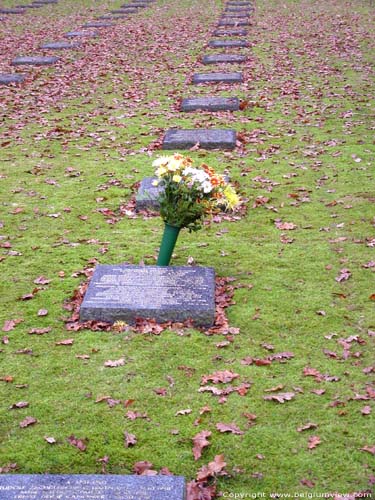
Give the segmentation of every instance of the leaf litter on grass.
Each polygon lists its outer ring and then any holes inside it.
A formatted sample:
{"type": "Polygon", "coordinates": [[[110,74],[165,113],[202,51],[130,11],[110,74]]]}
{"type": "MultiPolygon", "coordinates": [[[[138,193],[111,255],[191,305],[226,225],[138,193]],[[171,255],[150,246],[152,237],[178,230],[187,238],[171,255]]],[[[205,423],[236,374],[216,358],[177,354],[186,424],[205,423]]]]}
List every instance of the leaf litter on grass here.
{"type": "MultiPolygon", "coordinates": [[[[204,11],[196,0],[185,0],[176,5],[173,1],[120,23],[94,41],[86,41],[78,52],[63,55],[63,62],[50,70],[31,69],[21,87],[1,88],[4,127],[1,133],[3,168],[0,180],[5,197],[1,217],[1,263],[6,289],[2,325],[8,339],[1,346],[0,386],[4,420],[0,472],[41,472],[53,469],[58,473],[70,470],[74,455],[85,447],[75,471],[101,471],[153,475],[171,470],[192,480],[188,484],[189,500],[214,497],[221,491],[326,491],[366,492],[373,481],[374,438],[371,422],[375,389],[373,375],[374,331],[372,267],[374,245],[373,132],[369,116],[372,90],[373,14],[367,2],[258,2],[248,38],[252,48],[244,69],[245,83],[234,90],[246,104],[240,113],[198,113],[187,117],[178,112],[177,101],[196,90],[188,84],[222,6],[211,0],[204,11]],[[92,264],[134,260],[151,262],[161,235],[157,220],[142,215],[133,221],[134,210],[129,206],[133,183],[152,173],[150,165],[165,129],[171,126],[192,128],[234,126],[238,132],[237,150],[230,153],[192,151],[190,155],[226,169],[249,198],[249,213],[234,225],[221,218],[219,237],[211,226],[182,244],[175,263],[184,264],[189,255],[201,265],[213,265],[221,276],[234,276],[232,298],[222,300],[228,308],[215,333],[224,333],[226,343],[221,348],[209,335],[198,337],[191,326],[175,333],[149,321],[139,323],[139,332],[97,324],[93,332],[72,322],[67,347],[58,344],[66,336],[60,305],[77,287],[76,269],[92,259],[92,264]],[[9,412],[9,401],[20,401],[19,392],[25,390],[37,424],[19,430],[21,408],[9,412]],[[192,439],[201,432],[210,433],[210,446],[202,448],[204,466],[192,454],[192,439]],[[110,401],[136,401],[136,408],[123,429],[122,405],[110,401]],[[104,405],[95,405],[86,394],[111,394],[104,405]],[[262,344],[272,344],[281,357],[265,356],[262,344]],[[96,423],[95,428],[82,422],[78,406],[96,423]],[[318,428],[319,436],[305,436],[313,428],[310,419],[318,428]],[[45,435],[57,440],[47,451],[45,435]],[[138,441],[126,447],[126,432],[138,441]],[[219,373],[238,374],[232,381],[219,373]],[[219,430],[230,427],[245,434],[219,430]],[[192,413],[174,416],[188,407],[192,413]],[[51,379],[58,389],[51,395],[51,379]],[[167,387],[166,374],[175,380],[167,387]],[[36,276],[51,281],[35,283],[36,276]],[[199,414],[209,403],[210,411],[199,414]]],[[[57,37],[88,16],[87,3],[73,14],[66,11],[52,28],[41,21],[26,26],[22,20],[12,20],[2,41],[2,69],[18,52],[34,50],[47,35],[57,37]]],[[[199,86],[202,94],[234,92],[226,86],[199,86]]]]}

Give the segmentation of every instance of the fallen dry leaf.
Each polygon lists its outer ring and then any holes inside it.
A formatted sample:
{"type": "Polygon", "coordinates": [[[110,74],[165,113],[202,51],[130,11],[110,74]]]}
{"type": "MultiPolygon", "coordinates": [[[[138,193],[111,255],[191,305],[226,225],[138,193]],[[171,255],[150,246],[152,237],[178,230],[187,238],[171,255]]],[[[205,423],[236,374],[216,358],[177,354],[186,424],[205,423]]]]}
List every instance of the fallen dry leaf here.
{"type": "Polygon", "coordinates": [[[133,446],[137,443],[137,439],[135,435],[127,432],[126,430],[125,432],[125,438],[124,436],[125,447],[127,448],[131,446],[133,446]]]}
{"type": "Polygon", "coordinates": [[[267,400],[276,401],[280,403],[284,403],[285,401],[289,401],[293,399],[295,397],[295,393],[293,392],[289,392],[285,393],[282,393],[269,395],[267,396],[263,396],[263,399],[267,400]]]}
{"type": "Polygon", "coordinates": [[[308,449],[313,449],[320,444],[321,444],[321,440],[319,436],[311,436],[308,441],[308,449]]]}
{"type": "Polygon", "coordinates": [[[24,419],[24,420],[20,422],[19,426],[22,428],[24,428],[34,424],[38,422],[34,417],[28,416],[24,419]]]}
{"type": "Polygon", "coordinates": [[[240,430],[238,426],[234,423],[228,424],[221,423],[217,423],[216,426],[217,430],[218,430],[222,433],[228,432],[231,433],[239,435],[243,435],[245,433],[244,432],[240,430]]]}
{"type": "Polygon", "coordinates": [[[195,460],[197,460],[201,457],[203,448],[204,448],[210,445],[210,442],[206,439],[211,436],[212,432],[204,430],[193,437],[193,455],[195,460]]]}
{"type": "Polygon", "coordinates": [[[112,361],[113,360],[109,360],[104,363],[104,366],[107,367],[117,367],[125,365],[125,360],[124,358],[120,358],[120,359],[112,361]]]}

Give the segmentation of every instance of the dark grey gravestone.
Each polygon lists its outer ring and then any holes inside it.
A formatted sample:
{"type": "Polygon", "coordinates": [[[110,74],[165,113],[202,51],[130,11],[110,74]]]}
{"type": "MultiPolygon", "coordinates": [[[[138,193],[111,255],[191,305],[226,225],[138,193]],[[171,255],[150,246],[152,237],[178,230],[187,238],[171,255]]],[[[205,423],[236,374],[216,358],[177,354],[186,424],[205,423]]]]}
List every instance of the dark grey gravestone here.
{"type": "Polygon", "coordinates": [[[223,18],[219,20],[218,25],[219,26],[245,26],[249,25],[249,21],[247,20],[243,20],[239,18],[238,19],[228,18],[223,18]]]}
{"type": "Polygon", "coordinates": [[[68,32],[63,35],[67,38],[82,37],[92,37],[90,38],[96,37],[98,36],[98,32],[90,31],[71,31],[73,32],[68,32]]]}
{"type": "Polygon", "coordinates": [[[189,98],[183,99],[181,105],[181,109],[183,112],[187,112],[199,110],[208,111],[234,111],[239,110],[239,99],[235,97],[230,98],[220,97],[200,97],[198,98],[189,98]]]}
{"type": "Polygon", "coordinates": [[[183,477],[160,475],[155,476],[115,475],[65,475],[43,474],[28,475],[24,474],[9,474],[0,476],[0,500],[104,500],[185,500],[185,482],[183,477]]]}
{"type": "MultiPolygon", "coordinates": [[[[182,322],[191,318],[197,326],[211,327],[215,318],[215,273],[213,268],[203,267],[143,266],[121,265],[98,265],[91,280],[80,309],[80,321],[95,320],[113,322],[120,320],[133,324],[136,318],[152,318],[159,322],[173,321],[182,322]]],[[[165,498],[171,499],[176,497],[171,495],[165,498]]],[[[158,497],[152,496],[152,500],[158,497]]]]}
{"type": "Polygon", "coordinates": [[[60,42],[49,42],[44,44],[40,46],[40,49],[57,50],[71,49],[75,49],[79,47],[81,45],[78,43],[74,43],[62,41],[60,42]]]}
{"type": "Polygon", "coordinates": [[[242,48],[249,47],[249,43],[245,40],[212,40],[209,42],[209,46],[213,48],[242,48]]]}
{"type": "Polygon", "coordinates": [[[237,6],[235,7],[242,6],[246,6],[250,8],[254,5],[250,2],[244,1],[230,1],[226,3],[227,7],[232,6],[237,6]]]}
{"type": "Polygon", "coordinates": [[[43,4],[28,4],[22,7],[23,8],[28,8],[35,9],[43,7],[43,4]]]}
{"type": "Polygon", "coordinates": [[[246,36],[248,35],[248,31],[244,29],[240,29],[232,28],[233,29],[227,28],[229,29],[221,29],[214,31],[213,35],[214,34],[216,36],[246,36]]]}
{"type": "Polygon", "coordinates": [[[21,56],[16,58],[10,63],[15,66],[22,65],[30,65],[39,66],[52,65],[56,63],[59,59],[58,57],[54,56],[21,56]]]}
{"type": "Polygon", "coordinates": [[[224,12],[224,13],[228,13],[231,15],[251,15],[253,11],[253,10],[246,7],[227,7],[224,12]]]}
{"type": "Polygon", "coordinates": [[[208,64],[213,64],[234,63],[240,63],[245,62],[247,58],[245,55],[229,54],[217,54],[215,55],[205,55],[202,59],[202,63],[207,65],[208,64]]]}
{"type": "Polygon", "coordinates": [[[58,0],[36,0],[33,2],[31,3],[38,4],[57,4],[58,2],[58,0]]]}
{"type": "Polygon", "coordinates": [[[82,26],[82,28],[93,28],[110,27],[115,25],[115,24],[111,22],[107,22],[103,21],[104,22],[97,21],[99,22],[92,21],[94,22],[89,22],[82,26]]]}
{"type": "Polygon", "coordinates": [[[234,130],[210,129],[193,129],[181,130],[171,129],[166,132],[164,140],[161,148],[165,150],[184,149],[189,149],[199,143],[199,147],[205,149],[234,149],[236,145],[236,133],[234,130]]]}
{"type": "Polygon", "coordinates": [[[147,8],[148,6],[147,4],[143,3],[130,3],[132,4],[127,4],[127,6],[137,8],[147,8]]]}
{"type": "Polygon", "coordinates": [[[136,195],[136,210],[151,210],[158,211],[160,207],[158,200],[159,195],[164,189],[159,186],[155,186],[151,183],[156,180],[156,177],[145,177],[140,183],[138,191],[136,195]]]}
{"type": "Polygon", "coordinates": [[[239,12],[225,11],[223,16],[224,18],[237,19],[245,19],[249,21],[251,16],[250,16],[249,12],[245,11],[239,12]]]}
{"type": "Polygon", "coordinates": [[[226,73],[216,72],[214,73],[203,73],[193,74],[192,84],[211,83],[239,83],[243,82],[243,73],[226,73]]]}
{"type": "Polygon", "coordinates": [[[119,9],[120,13],[125,13],[129,14],[131,13],[135,13],[139,10],[137,8],[131,7],[122,7],[119,9]]]}
{"type": "Polygon", "coordinates": [[[246,6],[227,5],[226,9],[225,9],[226,11],[241,12],[246,11],[251,12],[254,10],[253,6],[248,5],[246,6]]]}
{"type": "Polygon", "coordinates": [[[24,80],[25,76],[21,74],[17,74],[16,73],[12,74],[0,74],[0,85],[8,85],[12,83],[20,83],[24,80]]]}
{"type": "Polygon", "coordinates": [[[17,8],[1,8],[0,11],[1,14],[24,14],[25,11],[23,9],[17,8]]]}

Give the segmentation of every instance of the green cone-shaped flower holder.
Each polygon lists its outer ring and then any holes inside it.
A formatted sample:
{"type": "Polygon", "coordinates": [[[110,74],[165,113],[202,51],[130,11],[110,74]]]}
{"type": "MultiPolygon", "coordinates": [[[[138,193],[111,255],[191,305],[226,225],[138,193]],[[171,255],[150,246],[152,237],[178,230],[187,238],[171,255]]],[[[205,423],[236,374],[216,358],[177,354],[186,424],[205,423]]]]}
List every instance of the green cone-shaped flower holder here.
{"type": "Polygon", "coordinates": [[[157,263],[158,266],[168,266],[170,262],[172,255],[179,233],[181,229],[180,227],[173,226],[167,223],[165,223],[164,231],[160,248],[157,263]]]}

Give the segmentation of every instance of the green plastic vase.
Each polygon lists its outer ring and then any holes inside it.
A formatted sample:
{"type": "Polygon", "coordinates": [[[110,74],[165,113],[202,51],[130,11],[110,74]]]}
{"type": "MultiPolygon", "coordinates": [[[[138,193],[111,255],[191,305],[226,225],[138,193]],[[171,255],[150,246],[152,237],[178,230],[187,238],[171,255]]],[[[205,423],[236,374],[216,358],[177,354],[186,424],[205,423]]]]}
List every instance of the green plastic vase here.
{"type": "Polygon", "coordinates": [[[168,266],[170,262],[172,255],[181,227],[173,226],[167,223],[165,223],[164,231],[160,248],[157,263],[158,266],[168,266]]]}

